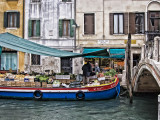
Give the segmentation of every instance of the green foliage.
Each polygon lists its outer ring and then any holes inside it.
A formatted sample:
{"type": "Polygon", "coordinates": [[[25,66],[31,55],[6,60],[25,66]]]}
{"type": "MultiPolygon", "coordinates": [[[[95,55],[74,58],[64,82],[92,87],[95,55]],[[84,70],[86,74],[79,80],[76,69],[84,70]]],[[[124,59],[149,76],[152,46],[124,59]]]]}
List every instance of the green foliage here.
{"type": "Polygon", "coordinates": [[[49,77],[45,75],[39,75],[35,77],[41,81],[39,82],[47,82],[49,79],[49,77]]]}
{"type": "Polygon", "coordinates": [[[116,72],[114,69],[110,69],[110,70],[105,72],[104,75],[107,76],[111,76],[111,77],[115,76],[116,72]]]}

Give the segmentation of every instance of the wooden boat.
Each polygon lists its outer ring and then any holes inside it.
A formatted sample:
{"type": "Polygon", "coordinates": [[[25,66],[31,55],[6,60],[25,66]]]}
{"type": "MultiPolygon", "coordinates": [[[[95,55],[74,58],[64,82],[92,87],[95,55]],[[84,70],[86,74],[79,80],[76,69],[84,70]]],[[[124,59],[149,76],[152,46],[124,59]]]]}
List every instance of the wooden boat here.
{"type": "Polygon", "coordinates": [[[118,78],[116,77],[114,81],[110,83],[96,86],[86,86],[78,88],[41,88],[17,87],[7,87],[1,86],[0,89],[0,98],[4,98],[21,99],[26,99],[45,100],[96,100],[109,99],[113,98],[118,95],[119,95],[120,89],[120,84],[118,78]]]}

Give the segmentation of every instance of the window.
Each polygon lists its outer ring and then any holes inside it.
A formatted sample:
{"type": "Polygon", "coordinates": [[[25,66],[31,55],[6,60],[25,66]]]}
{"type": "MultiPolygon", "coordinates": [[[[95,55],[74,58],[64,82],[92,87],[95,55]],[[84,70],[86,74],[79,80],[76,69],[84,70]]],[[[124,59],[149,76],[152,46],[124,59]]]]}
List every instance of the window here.
{"type": "Polygon", "coordinates": [[[149,30],[152,31],[160,32],[160,12],[149,12],[149,30]]]}
{"type": "Polygon", "coordinates": [[[31,54],[31,65],[40,65],[40,55],[31,54]]]}
{"type": "Polygon", "coordinates": [[[72,73],[72,59],[70,58],[61,58],[61,72],[65,73],[66,71],[68,73],[72,73]]]}
{"type": "Polygon", "coordinates": [[[5,52],[1,54],[1,68],[0,66],[1,70],[8,70],[12,69],[13,70],[17,70],[17,53],[13,53],[5,52]]]}
{"type": "Polygon", "coordinates": [[[131,34],[144,34],[145,25],[144,22],[145,22],[144,19],[145,21],[144,14],[145,13],[129,13],[129,30],[131,34]]]}
{"type": "Polygon", "coordinates": [[[41,2],[41,0],[31,0],[31,2],[41,2]]]}
{"type": "Polygon", "coordinates": [[[84,14],[84,34],[95,34],[95,25],[94,14],[84,14]]]}
{"type": "Polygon", "coordinates": [[[29,20],[28,34],[29,37],[40,37],[40,20],[29,20]]]}
{"type": "Polygon", "coordinates": [[[144,14],[142,13],[136,13],[135,16],[135,30],[136,34],[143,33],[144,33],[144,14]]]}
{"type": "Polygon", "coordinates": [[[114,14],[114,19],[113,17],[114,21],[114,34],[123,34],[124,33],[123,28],[123,22],[124,24],[123,19],[123,14],[114,14]]]}
{"type": "Polygon", "coordinates": [[[19,28],[20,24],[20,12],[4,12],[4,27],[7,28],[19,28]]]}
{"type": "Polygon", "coordinates": [[[62,2],[71,2],[71,0],[62,0],[62,2]]]}
{"type": "Polygon", "coordinates": [[[74,35],[74,28],[71,26],[74,24],[74,20],[65,20],[61,19],[60,21],[59,19],[59,35],[60,37],[64,36],[68,36],[73,37],[74,35]]]}

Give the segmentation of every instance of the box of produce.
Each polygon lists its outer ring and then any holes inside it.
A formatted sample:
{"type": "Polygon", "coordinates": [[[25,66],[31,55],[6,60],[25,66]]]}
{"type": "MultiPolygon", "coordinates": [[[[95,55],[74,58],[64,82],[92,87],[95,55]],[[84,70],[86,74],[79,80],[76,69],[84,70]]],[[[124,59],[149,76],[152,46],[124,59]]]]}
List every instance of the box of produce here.
{"type": "Polygon", "coordinates": [[[7,86],[7,81],[1,81],[1,85],[3,86],[7,86]]]}
{"type": "Polygon", "coordinates": [[[25,87],[25,82],[20,82],[21,86],[21,87],[25,87]]]}
{"type": "Polygon", "coordinates": [[[16,82],[16,86],[19,87],[21,86],[21,83],[20,82],[16,82]]]}
{"type": "Polygon", "coordinates": [[[7,81],[7,86],[11,86],[11,81],[7,81]]]}
{"type": "Polygon", "coordinates": [[[31,82],[31,87],[35,87],[36,83],[35,85],[35,82],[31,82]]]}
{"type": "Polygon", "coordinates": [[[52,84],[47,84],[47,88],[52,88],[52,84]]]}
{"type": "Polygon", "coordinates": [[[47,83],[46,82],[42,82],[42,87],[46,88],[47,87],[47,83]]]}
{"type": "Polygon", "coordinates": [[[25,82],[25,87],[31,87],[31,82],[25,82]]]}
{"type": "Polygon", "coordinates": [[[15,87],[16,86],[16,82],[12,81],[11,82],[11,86],[15,87]]]}
{"type": "Polygon", "coordinates": [[[39,82],[35,82],[35,87],[41,87],[41,83],[39,82]]]}

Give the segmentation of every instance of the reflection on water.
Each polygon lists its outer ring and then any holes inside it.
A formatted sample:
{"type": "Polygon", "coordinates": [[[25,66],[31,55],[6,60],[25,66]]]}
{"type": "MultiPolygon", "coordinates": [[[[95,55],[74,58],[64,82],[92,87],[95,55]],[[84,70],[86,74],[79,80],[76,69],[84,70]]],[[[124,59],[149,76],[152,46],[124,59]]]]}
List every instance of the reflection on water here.
{"type": "Polygon", "coordinates": [[[10,100],[0,99],[0,120],[121,120],[157,120],[158,118],[158,100],[157,94],[156,96],[134,97],[133,104],[131,105],[129,104],[129,100],[125,97],[117,99],[98,101],[36,101],[28,100],[30,101],[18,100],[10,100]]]}

